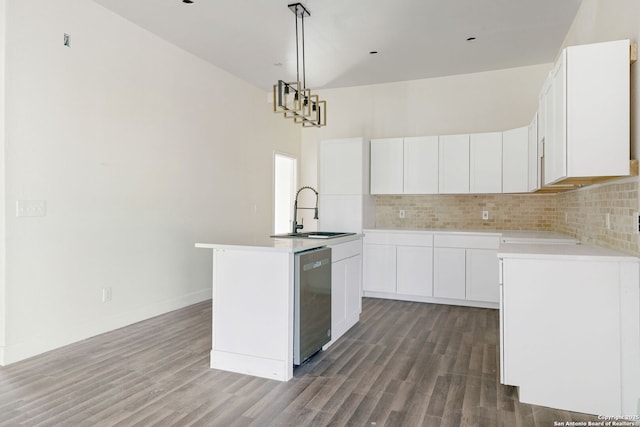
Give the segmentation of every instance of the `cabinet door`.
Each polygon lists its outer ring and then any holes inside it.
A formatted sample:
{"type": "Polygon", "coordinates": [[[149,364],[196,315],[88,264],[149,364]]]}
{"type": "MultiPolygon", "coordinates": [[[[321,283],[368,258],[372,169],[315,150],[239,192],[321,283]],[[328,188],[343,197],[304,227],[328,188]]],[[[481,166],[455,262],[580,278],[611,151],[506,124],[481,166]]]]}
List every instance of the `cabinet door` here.
{"type": "Polygon", "coordinates": [[[439,193],[446,194],[469,193],[469,135],[447,135],[439,137],[439,193]]]}
{"type": "Polygon", "coordinates": [[[404,295],[433,296],[433,248],[429,247],[409,246],[397,246],[397,293],[404,295]]]}
{"type": "Polygon", "coordinates": [[[540,187],[540,158],[538,150],[538,115],[536,114],[528,128],[528,191],[532,192],[538,190],[540,187]]]}
{"type": "Polygon", "coordinates": [[[335,230],[361,233],[363,226],[364,206],[364,196],[360,195],[327,195],[320,193],[318,200],[319,210],[319,218],[318,222],[320,230],[335,230]]]}
{"type": "Polygon", "coordinates": [[[566,51],[567,66],[566,71],[566,108],[567,176],[616,176],[629,174],[630,134],[630,91],[629,40],[618,40],[609,42],[569,47],[566,51]]]}
{"type": "Polygon", "coordinates": [[[544,154],[544,184],[552,184],[560,180],[566,176],[566,107],[566,78],[565,69],[566,51],[563,51],[561,58],[553,68],[549,77],[550,81],[545,97],[545,131],[544,154]]]}
{"type": "Polygon", "coordinates": [[[346,315],[350,327],[352,323],[357,321],[362,310],[362,255],[359,255],[346,259],[346,269],[345,273],[346,281],[346,315]]]}
{"type": "Polygon", "coordinates": [[[404,194],[438,194],[438,171],[439,167],[438,148],[438,136],[431,136],[429,137],[422,137],[404,138],[404,194]]]}
{"type": "Polygon", "coordinates": [[[363,271],[363,288],[366,291],[383,292],[396,293],[396,249],[395,245],[380,245],[364,244],[363,271]]]}
{"type": "Polygon", "coordinates": [[[434,296],[437,297],[459,299],[465,299],[466,291],[465,292],[466,268],[465,269],[466,260],[465,249],[457,248],[434,248],[434,296]]]}
{"type": "Polygon", "coordinates": [[[466,299],[476,301],[493,302],[498,303],[500,299],[498,277],[498,264],[497,251],[488,249],[466,249],[466,299]]]}
{"type": "Polygon", "coordinates": [[[362,280],[362,257],[359,253],[358,255],[332,263],[332,294],[331,298],[332,302],[332,340],[336,340],[355,324],[359,319],[359,315],[361,311],[362,280]]]}
{"type": "Polygon", "coordinates": [[[331,280],[331,313],[332,339],[341,335],[346,331],[347,310],[346,305],[347,281],[347,260],[345,259],[332,263],[331,280]]]}
{"type": "Polygon", "coordinates": [[[470,134],[470,193],[502,193],[502,132],[491,133],[470,134]]]}
{"type": "Polygon", "coordinates": [[[392,138],[390,139],[377,139],[371,141],[371,194],[403,194],[403,163],[404,159],[403,150],[403,138],[392,138]]]}
{"type": "Polygon", "coordinates": [[[529,127],[522,127],[515,129],[503,132],[502,151],[503,149],[502,168],[503,171],[502,182],[503,193],[518,193],[527,192],[529,187],[528,183],[529,177],[528,171],[529,163],[529,127]]]}

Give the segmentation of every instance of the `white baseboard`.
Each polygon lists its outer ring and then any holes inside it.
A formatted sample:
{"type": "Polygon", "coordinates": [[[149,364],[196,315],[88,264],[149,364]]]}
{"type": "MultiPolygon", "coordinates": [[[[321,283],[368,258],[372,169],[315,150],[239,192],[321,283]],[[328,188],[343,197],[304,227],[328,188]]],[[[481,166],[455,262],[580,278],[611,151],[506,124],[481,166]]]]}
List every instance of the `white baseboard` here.
{"type": "Polygon", "coordinates": [[[406,295],[385,292],[369,291],[363,291],[363,297],[398,300],[402,301],[419,302],[452,305],[484,308],[499,309],[499,302],[488,302],[464,300],[434,297],[406,295]]]}
{"type": "Polygon", "coordinates": [[[0,347],[0,367],[13,363],[92,337],[178,309],[212,298],[212,290],[209,288],[169,300],[161,301],[127,312],[117,314],[107,318],[98,319],[94,322],[88,322],[80,324],[61,330],[59,334],[35,337],[27,341],[0,347]]]}

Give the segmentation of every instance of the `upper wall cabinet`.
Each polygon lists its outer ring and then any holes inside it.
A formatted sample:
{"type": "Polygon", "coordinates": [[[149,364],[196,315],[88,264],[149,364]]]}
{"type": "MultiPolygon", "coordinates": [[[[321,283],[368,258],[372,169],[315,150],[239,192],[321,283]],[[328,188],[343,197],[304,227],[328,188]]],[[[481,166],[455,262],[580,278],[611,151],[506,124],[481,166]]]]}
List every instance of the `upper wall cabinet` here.
{"type": "Polygon", "coordinates": [[[529,187],[528,178],[529,155],[528,126],[515,129],[503,132],[502,149],[502,169],[503,173],[502,180],[503,193],[518,193],[527,192],[529,187]]]}
{"type": "Polygon", "coordinates": [[[460,135],[447,135],[439,137],[439,193],[448,194],[452,194],[469,193],[469,161],[470,157],[469,146],[469,134],[462,134],[460,135]]]}
{"type": "Polygon", "coordinates": [[[469,178],[469,191],[472,193],[502,193],[502,132],[494,132],[492,133],[479,133],[470,135],[469,178]]]}
{"type": "Polygon", "coordinates": [[[404,194],[438,194],[438,181],[439,145],[437,136],[430,136],[428,137],[420,137],[404,138],[404,194]]]}
{"type": "Polygon", "coordinates": [[[536,191],[541,187],[540,152],[538,149],[539,144],[538,131],[539,127],[538,114],[535,114],[528,128],[528,185],[527,190],[531,192],[536,191]]]}
{"type": "Polygon", "coordinates": [[[430,137],[397,138],[377,139],[371,141],[371,194],[436,194],[438,190],[438,137],[430,137]]]}
{"type": "Polygon", "coordinates": [[[362,138],[324,140],[319,142],[318,152],[319,192],[319,230],[341,230],[353,232],[360,232],[365,227],[373,226],[375,217],[372,197],[368,195],[369,191],[369,140],[362,138]]]}
{"type": "Polygon", "coordinates": [[[544,142],[543,154],[544,173],[543,184],[589,183],[598,177],[609,177],[630,175],[630,44],[628,40],[617,41],[569,47],[564,50],[545,83],[541,96],[541,136],[544,142]]]}
{"type": "Polygon", "coordinates": [[[404,159],[403,138],[387,138],[385,139],[376,139],[371,141],[371,194],[403,194],[403,163],[404,159]]]}

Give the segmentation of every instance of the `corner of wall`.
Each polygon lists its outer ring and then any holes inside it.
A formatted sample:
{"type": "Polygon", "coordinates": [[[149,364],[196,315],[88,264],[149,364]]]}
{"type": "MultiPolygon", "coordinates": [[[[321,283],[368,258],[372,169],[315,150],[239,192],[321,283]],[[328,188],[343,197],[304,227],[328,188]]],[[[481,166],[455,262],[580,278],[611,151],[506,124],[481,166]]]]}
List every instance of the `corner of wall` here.
{"type": "Polygon", "coordinates": [[[5,137],[6,133],[5,124],[5,93],[6,41],[6,28],[7,4],[6,0],[0,0],[0,366],[4,365],[4,347],[6,340],[6,279],[6,228],[5,199],[6,195],[5,174],[5,137]]]}

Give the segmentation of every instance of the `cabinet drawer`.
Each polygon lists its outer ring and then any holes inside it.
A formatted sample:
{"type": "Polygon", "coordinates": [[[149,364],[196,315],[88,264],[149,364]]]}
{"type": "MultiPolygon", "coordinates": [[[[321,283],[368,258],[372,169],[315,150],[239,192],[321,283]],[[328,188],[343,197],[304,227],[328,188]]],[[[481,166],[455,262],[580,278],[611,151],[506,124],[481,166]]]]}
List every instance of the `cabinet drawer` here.
{"type": "Polygon", "coordinates": [[[500,235],[494,235],[489,236],[483,235],[472,235],[450,234],[436,234],[434,237],[434,247],[464,248],[493,249],[498,249],[500,241],[500,235]]]}
{"type": "Polygon", "coordinates": [[[358,239],[353,241],[348,242],[334,245],[329,245],[332,250],[332,262],[338,261],[358,255],[362,253],[362,240],[358,239]]]}
{"type": "Polygon", "coordinates": [[[366,244],[387,244],[396,245],[419,246],[433,246],[433,234],[421,232],[412,232],[410,233],[376,233],[366,234],[364,240],[366,244]]]}

